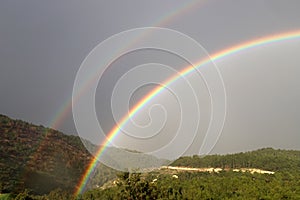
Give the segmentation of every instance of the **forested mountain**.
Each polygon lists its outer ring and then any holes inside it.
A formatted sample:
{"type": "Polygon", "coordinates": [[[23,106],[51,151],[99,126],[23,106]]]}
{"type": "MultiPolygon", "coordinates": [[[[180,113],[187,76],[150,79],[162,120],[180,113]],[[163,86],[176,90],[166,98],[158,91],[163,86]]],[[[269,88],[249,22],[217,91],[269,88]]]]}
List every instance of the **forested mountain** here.
{"type": "Polygon", "coordinates": [[[264,148],[259,150],[242,153],[223,155],[208,155],[204,157],[199,156],[187,157],[182,157],[174,161],[170,166],[179,166],[200,167],[229,168],[259,168],[272,171],[286,171],[296,172],[300,173],[300,151],[290,150],[275,150],[271,148],[264,148]]]}
{"type": "MultiPolygon", "coordinates": [[[[73,191],[83,173],[92,157],[88,151],[84,147],[79,137],[64,134],[58,131],[41,126],[37,126],[20,120],[13,120],[4,115],[0,115],[0,181],[0,192],[20,192],[27,188],[35,194],[45,194],[57,188],[69,191],[73,191]]],[[[91,182],[95,185],[101,185],[116,176],[116,171],[109,168],[103,165],[99,165],[95,173],[96,178],[91,182]]]]}
{"type": "Polygon", "coordinates": [[[83,194],[79,199],[176,199],[238,199],[260,199],[269,200],[292,199],[296,200],[300,199],[300,151],[288,150],[275,150],[271,148],[265,148],[249,152],[225,155],[210,155],[203,157],[198,156],[186,157],[182,157],[174,161],[171,165],[176,167],[171,168],[167,167],[158,169],[146,174],[132,173],[134,174],[124,173],[120,174],[113,184],[108,187],[89,191],[83,194]],[[245,169],[251,169],[255,168],[273,171],[271,173],[255,173],[247,170],[243,171],[235,170],[240,168],[245,169]],[[222,171],[201,172],[198,170],[192,170],[200,168],[222,168],[222,171]],[[194,167],[191,171],[179,170],[183,167],[194,167]]]}
{"type": "MultiPolygon", "coordinates": [[[[168,168],[157,168],[147,173],[121,173],[100,164],[93,174],[93,178],[89,181],[88,190],[80,196],[74,197],[72,193],[92,157],[84,147],[79,137],[65,135],[55,130],[17,120],[13,120],[0,114],[0,190],[0,199],[75,199],[79,200],[90,199],[220,199],[300,199],[300,151],[288,150],[277,150],[270,148],[259,149],[255,151],[233,154],[184,157],[179,158],[170,165],[175,166],[206,168],[220,168],[225,169],[218,173],[214,172],[210,173],[206,172],[172,170],[168,168]],[[273,171],[275,174],[264,174],[245,172],[233,172],[234,168],[255,168],[273,171]]],[[[153,157],[141,157],[133,162],[145,159],[151,162],[159,162],[153,157]]],[[[118,149],[111,148],[111,153],[115,155],[121,155],[118,149]]]]}
{"type": "MultiPolygon", "coordinates": [[[[68,191],[73,191],[76,185],[86,169],[92,158],[91,154],[87,151],[79,137],[71,135],[66,135],[58,131],[29,123],[19,120],[14,120],[4,115],[0,115],[0,192],[9,192],[18,193],[28,188],[33,194],[46,194],[55,189],[58,188],[68,191]]],[[[121,163],[128,169],[130,165],[136,168],[143,168],[143,166],[151,166],[156,167],[161,165],[165,160],[158,159],[152,156],[143,154],[137,154],[134,156],[129,156],[119,149],[111,147],[106,148],[107,155],[117,159],[111,159],[116,164],[121,163]]],[[[117,171],[99,163],[86,187],[89,189],[101,186],[108,181],[116,178],[117,171]]],[[[86,142],[91,148],[96,150],[100,148],[87,141],[86,142]]]]}

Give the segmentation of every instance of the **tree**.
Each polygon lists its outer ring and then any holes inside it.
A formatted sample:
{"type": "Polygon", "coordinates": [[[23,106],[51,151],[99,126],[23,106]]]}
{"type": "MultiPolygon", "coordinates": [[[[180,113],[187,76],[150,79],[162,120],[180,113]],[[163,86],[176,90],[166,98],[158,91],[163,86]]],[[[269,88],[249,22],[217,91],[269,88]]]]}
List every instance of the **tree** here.
{"type": "Polygon", "coordinates": [[[33,200],[33,198],[29,195],[29,191],[27,189],[25,190],[21,193],[18,194],[15,198],[15,200],[33,200]]]}

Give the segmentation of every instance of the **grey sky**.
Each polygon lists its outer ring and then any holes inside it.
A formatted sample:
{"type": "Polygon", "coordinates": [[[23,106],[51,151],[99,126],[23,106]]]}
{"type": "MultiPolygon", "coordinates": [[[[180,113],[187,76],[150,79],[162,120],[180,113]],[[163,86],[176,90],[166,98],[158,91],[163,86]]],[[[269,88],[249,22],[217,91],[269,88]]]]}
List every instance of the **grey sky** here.
{"type": "MultiPolygon", "coordinates": [[[[47,1],[29,0],[25,1],[1,0],[0,5],[0,90],[1,97],[0,113],[37,124],[48,126],[64,102],[71,97],[74,80],[78,69],[86,56],[97,44],[114,34],[133,28],[149,26],[159,26],[174,29],[186,34],[193,38],[203,45],[209,53],[213,53],[236,44],[262,36],[296,30],[300,30],[300,2],[296,0],[286,1],[236,1],[224,0],[200,1],[195,3],[192,8],[181,10],[187,3],[172,0],[162,1],[84,1],[80,0],[64,1],[59,0],[47,1]],[[166,21],[166,16],[173,16],[166,21]]],[[[213,151],[215,153],[223,153],[249,150],[267,146],[282,148],[300,149],[300,111],[300,96],[299,92],[300,80],[300,43],[300,39],[251,50],[221,60],[216,63],[223,74],[228,100],[228,114],[221,137],[213,151]]],[[[69,112],[66,119],[58,129],[66,133],[76,134],[71,112],[69,112]]]]}

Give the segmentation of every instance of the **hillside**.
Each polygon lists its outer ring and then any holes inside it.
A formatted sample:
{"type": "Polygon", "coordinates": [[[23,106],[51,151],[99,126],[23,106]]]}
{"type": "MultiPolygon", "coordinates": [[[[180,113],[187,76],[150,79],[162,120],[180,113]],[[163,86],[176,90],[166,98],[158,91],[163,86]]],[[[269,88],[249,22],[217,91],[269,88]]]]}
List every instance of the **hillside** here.
{"type": "MultiPolygon", "coordinates": [[[[81,176],[93,157],[90,154],[83,145],[79,137],[70,135],[66,135],[58,131],[29,123],[19,120],[14,120],[4,115],[0,115],[0,180],[0,192],[12,192],[17,193],[27,188],[35,194],[46,194],[57,188],[69,191],[73,191],[81,176]]],[[[121,166],[123,170],[128,169],[132,170],[153,167],[158,167],[167,161],[158,159],[153,156],[139,153],[127,154],[119,149],[110,146],[106,150],[106,160],[111,162],[110,164],[116,166],[121,166]]],[[[87,189],[96,188],[113,179],[116,178],[117,171],[99,163],[88,183],[87,189]]],[[[86,144],[97,151],[98,147],[87,141],[86,144]]]]}
{"type": "MultiPolygon", "coordinates": [[[[6,116],[0,114],[0,180],[1,192],[19,192],[28,189],[36,194],[45,194],[57,188],[69,191],[73,191],[81,176],[86,168],[92,157],[84,147],[79,137],[64,134],[55,130],[35,125],[19,120],[13,120],[6,116]]],[[[95,172],[96,179],[91,182],[95,185],[101,185],[110,179],[115,177],[116,171],[100,164],[95,172]]]]}
{"type": "Polygon", "coordinates": [[[260,199],[271,200],[292,199],[296,200],[300,199],[300,151],[288,150],[277,150],[270,148],[265,148],[249,152],[225,155],[210,155],[203,157],[198,156],[186,157],[182,157],[176,160],[169,166],[162,167],[145,174],[133,173],[131,174],[127,173],[119,174],[118,178],[114,182],[106,183],[103,188],[88,191],[82,195],[81,199],[179,199],[260,199]],[[265,171],[266,169],[273,171],[265,171]]]}
{"type": "MultiPolygon", "coordinates": [[[[88,190],[78,199],[173,199],[295,199],[300,199],[300,151],[290,150],[277,150],[270,148],[259,149],[255,151],[233,154],[184,157],[178,158],[168,167],[156,167],[166,161],[143,155],[129,158],[118,149],[110,147],[106,150],[112,158],[120,157],[119,162],[127,161],[128,166],[132,166],[136,163],[137,168],[153,164],[153,171],[146,173],[121,173],[103,165],[99,164],[87,186],[88,190]],[[260,174],[245,170],[236,170],[241,168],[269,170],[276,173],[268,174],[260,174]],[[216,168],[225,170],[209,172],[201,168],[216,168]],[[185,170],[192,167],[192,170],[185,170]]],[[[27,199],[74,199],[71,194],[92,157],[84,147],[79,137],[66,135],[58,131],[18,120],[14,120],[0,114],[0,132],[1,136],[0,143],[0,199],[6,197],[4,193],[16,193],[11,197],[31,197],[27,199]],[[40,194],[44,196],[35,196],[40,194]],[[28,189],[29,193],[24,189],[28,189]]]]}
{"type": "Polygon", "coordinates": [[[300,151],[292,150],[276,150],[272,148],[264,148],[259,150],[242,153],[223,155],[208,155],[204,157],[198,156],[196,155],[192,157],[182,157],[174,161],[171,166],[199,167],[209,167],[226,169],[227,168],[233,169],[234,168],[261,168],[266,170],[288,172],[288,171],[300,173],[300,151]]]}

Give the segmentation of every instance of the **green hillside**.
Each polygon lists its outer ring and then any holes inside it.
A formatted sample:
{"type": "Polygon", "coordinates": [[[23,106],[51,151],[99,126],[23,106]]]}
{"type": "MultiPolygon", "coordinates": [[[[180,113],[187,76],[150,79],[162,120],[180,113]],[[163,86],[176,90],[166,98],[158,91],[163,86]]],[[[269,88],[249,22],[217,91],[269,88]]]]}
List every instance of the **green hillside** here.
{"type": "MultiPolygon", "coordinates": [[[[69,191],[73,191],[83,173],[92,157],[84,147],[79,137],[64,134],[55,130],[35,125],[19,120],[13,120],[4,115],[0,115],[0,181],[0,193],[10,192],[17,193],[27,189],[36,194],[45,194],[57,188],[69,191]]],[[[100,164],[95,172],[95,178],[91,184],[100,185],[111,179],[116,177],[116,171],[100,164]]],[[[91,188],[93,185],[89,185],[91,188]]]]}
{"type": "Polygon", "coordinates": [[[273,171],[292,172],[296,172],[300,173],[300,151],[290,150],[275,150],[271,148],[264,148],[259,150],[242,153],[223,155],[210,155],[203,157],[198,156],[188,157],[182,157],[174,161],[170,166],[183,166],[196,167],[233,168],[261,168],[267,170],[273,171]]]}
{"type": "MultiPolygon", "coordinates": [[[[117,199],[247,199],[300,199],[300,151],[290,150],[277,150],[270,148],[259,149],[255,151],[233,154],[183,157],[177,159],[170,165],[177,167],[210,168],[220,168],[225,169],[219,173],[213,172],[183,171],[166,168],[157,168],[150,172],[144,173],[121,173],[103,165],[99,164],[87,186],[88,191],[77,197],[72,196],[75,187],[92,157],[84,147],[79,137],[65,135],[58,131],[17,120],[13,120],[0,114],[0,194],[0,199],[41,199],[45,200],[60,199],[75,199],[79,200],[92,199],[108,199],[112,200],[117,199]],[[236,172],[232,171],[239,168],[255,168],[276,172],[272,174],[264,174],[245,172],[236,172]]],[[[128,165],[136,164],[137,168],[151,164],[158,166],[165,161],[146,155],[141,155],[131,158],[126,157],[122,152],[115,148],[107,148],[108,155],[114,158],[119,156],[121,161],[127,161],[128,165]]]]}
{"type": "MultiPolygon", "coordinates": [[[[79,137],[70,135],[66,135],[58,131],[52,129],[34,125],[20,120],[15,120],[0,114],[0,193],[18,193],[27,189],[34,194],[46,194],[58,188],[71,192],[75,187],[90,162],[92,157],[83,145],[79,137]]],[[[105,156],[111,157],[106,159],[116,165],[122,165],[125,170],[130,168],[133,170],[151,166],[156,167],[167,161],[158,159],[152,156],[139,153],[128,155],[119,149],[111,147],[107,147],[105,156]]],[[[117,171],[99,163],[97,167],[94,171],[86,189],[96,188],[101,186],[105,183],[116,178],[117,171]]],[[[87,141],[87,145],[96,150],[100,148],[87,141]]]]}
{"type": "Polygon", "coordinates": [[[89,191],[84,194],[81,199],[179,199],[251,199],[255,200],[260,199],[268,200],[292,199],[296,200],[300,199],[300,151],[288,150],[275,150],[271,148],[265,148],[254,151],[243,153],[224,155],[210,155],[203,157],[198,156],[186,157],[182,157],[174,161],[171,165],[176,166],[200,168],[221,168],[226,169],[218,173],[213,171],[212,173],[206,172],[173,170],[165,168],[158,169],[146,174],[141,174],[135,173],[131,174],[121,173],[118,179],[108,187],[89,191]],[[274,174],[265,174],[245,172],[236,172],[232,170],[240,168],[254,168],[268,170],[275,172],[274,174]]]}

